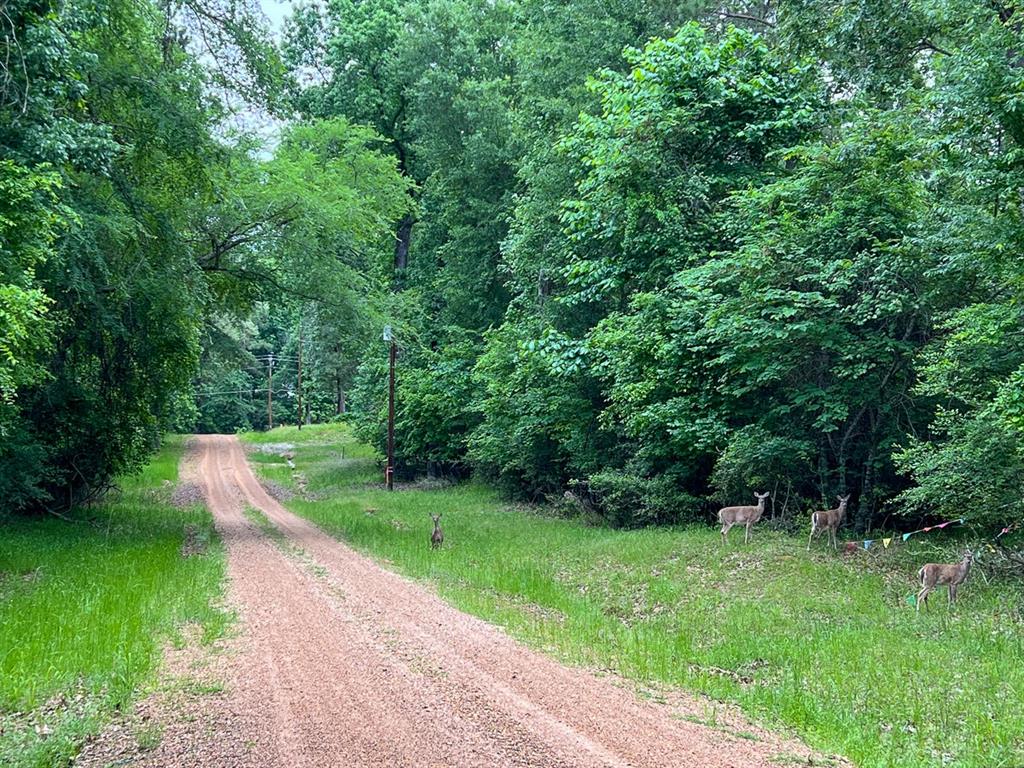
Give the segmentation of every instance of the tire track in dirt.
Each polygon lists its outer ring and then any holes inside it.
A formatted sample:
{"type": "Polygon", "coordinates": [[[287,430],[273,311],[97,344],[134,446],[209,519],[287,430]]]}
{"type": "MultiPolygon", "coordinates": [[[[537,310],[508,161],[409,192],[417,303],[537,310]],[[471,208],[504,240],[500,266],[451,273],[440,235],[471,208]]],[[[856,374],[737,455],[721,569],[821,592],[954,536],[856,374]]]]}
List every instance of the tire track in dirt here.
{"type": "Polygon", "coordinates": [[[286,510],[265,492],[249,466],[242,447],[235,436],[202,436],[193,443],[201,456],[197,477],[227,548],[230,603],[238,609],[244,642],[227,669],[229,728],[208,726],[201,736],[171,733],[144,764],[195,766],[452,766],[536,766],[596,768],[693,766],[741,768],[805,763],[814,756],[807,748],[733,718],[729,724],[757,738],[746,738],[682,719],[701,716],[705,709],[696,701],[670,706],[642,700],[626,687],[579,669],[568,668],[517,643],[499,629],[451,607],[427,589],[385,569],[286,510]],[[259,510],[284,536],[278,543],[245,516],[247,505],[259,510]]]}

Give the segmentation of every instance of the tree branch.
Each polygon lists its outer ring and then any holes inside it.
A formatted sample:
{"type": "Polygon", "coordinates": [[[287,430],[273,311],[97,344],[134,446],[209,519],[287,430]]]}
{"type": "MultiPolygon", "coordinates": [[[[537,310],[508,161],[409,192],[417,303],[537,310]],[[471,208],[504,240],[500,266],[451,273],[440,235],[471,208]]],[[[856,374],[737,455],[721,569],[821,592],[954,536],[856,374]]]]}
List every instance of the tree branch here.
{"type": "Polygon", "coordinates": [[[724,11],[721,14],[722,18],[748,21],[761,24],[767,27],[772,28],[776,27],[775,23],[759,17],[747,14],[724,11]]]}

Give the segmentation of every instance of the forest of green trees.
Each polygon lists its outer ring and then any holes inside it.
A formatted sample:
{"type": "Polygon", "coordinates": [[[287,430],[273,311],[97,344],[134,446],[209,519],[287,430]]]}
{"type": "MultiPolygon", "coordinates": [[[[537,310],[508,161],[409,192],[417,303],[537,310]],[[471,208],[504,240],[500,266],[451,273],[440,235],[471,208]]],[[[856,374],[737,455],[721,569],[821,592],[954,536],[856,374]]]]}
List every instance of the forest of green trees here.
{"type": "Polygon", "coordinates": [[[755,490],[772,491],[776,511],[796,512],[849,492],[854,528],[949,515],[990,527],[1024,519],[1024,12],[1014,0],[762,0],[755,2],[636,0],[335,0],[298,2],[280,34],[272,33],[255,0],[7,0],[0,2],[0,497],[5,508],[60,511],[103,492],[115,475],[139,467],[166,431],[228,431],[266,427],[268,387],[276,421],[298,421],[298,360],[302,356],[304,408],[311,420],[351,419],[362,437],[381,446],[385,430],[388,352],[380,331],[390,323],[399,342],[396,446],[402,472],[488,479],[518,498],[538,501],[571,493],[614,526],[702,519],[720,502],[748,502],[755,490]]]}

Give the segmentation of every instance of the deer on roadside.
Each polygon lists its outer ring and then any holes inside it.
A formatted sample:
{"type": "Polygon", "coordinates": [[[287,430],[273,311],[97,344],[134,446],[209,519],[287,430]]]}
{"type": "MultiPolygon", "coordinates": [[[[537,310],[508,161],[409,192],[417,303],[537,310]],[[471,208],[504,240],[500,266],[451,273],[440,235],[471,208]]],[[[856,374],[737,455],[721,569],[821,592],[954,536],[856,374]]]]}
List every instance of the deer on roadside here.
{"type": "Polygon", "coordinates": [[[810,551],[812,539],[823,531],[828,531],[829,539],[833,544],[834,549],[838,550],[837,541],[837,530],[844,520],[848,503],[852,495],[848,494],[844,496],[836,496],[840,504],[836,509],[811,512],[811,529],[806,550],[810,551]]]}
{"type": "Polygon", "coordinates": [[[965,550],[963,559],[959,563],[951,564],[928,563],[918,570],[918,574],[922,587],[916,598],[916,610],[920,611],[921,602],[925,602],[926,607],[929,593],[938,585],[948,585],[948,600],[950,607],[955,602],[958,588],[967,578],[973,561],[973,553],[969,550],[965,550]]]}
{"type": "Polygon", "coordinates": [[[759,521],[764,512],[766,499],[771,495],[767,492],[763,494],[755,492],[754,495],[758,502],[757,506],[739,506],[725,507],[719,510],[718,515],[719,522],[722,526],[721,533],[723,545],[727,543],[727,535],[732,526],[739,524],[745,526],[744,544],[749,542],[752,526],[759,521]]]}
{"type": "Polygon", "coordinates": [[[433,515],[432,513],[431,517],[434,524],[434,528],[431,537],[431,548],[438,548],[443,544],[444,536],[440,524],[441,514],[433,515]]]}

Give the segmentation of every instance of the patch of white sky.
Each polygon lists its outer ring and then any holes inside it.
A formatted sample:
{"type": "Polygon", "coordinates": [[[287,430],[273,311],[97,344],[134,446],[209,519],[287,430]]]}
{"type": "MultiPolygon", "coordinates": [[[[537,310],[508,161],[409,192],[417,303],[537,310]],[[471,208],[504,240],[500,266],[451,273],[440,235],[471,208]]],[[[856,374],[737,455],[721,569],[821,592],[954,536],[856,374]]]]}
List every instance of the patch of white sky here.
{"type": "Polygon", "coordinates": [[[260,0],[261,7],[270,22],[271,28],[276,35],[280,35],[283,28],[284,19],[290,14],[293,7],[293,0],[260,0]]]}
{"type": "MultiPolygon", "coordinates": [[[[264,146],[258,154],[264,158],[268,157],[278,142],[284,123],[261,108],[251,106],[235,111],[231,122],[236,129],[241,129],[244,133],[254,134],[262,139],[264,146]]],[[[283,33],[285,20],[291,13],[295,5],[295,0],[258,0],[259,5],[266,18],[271,34],[279,41],[283,33]]]]}

